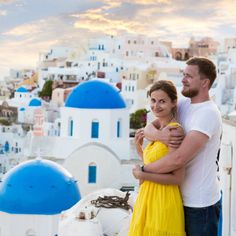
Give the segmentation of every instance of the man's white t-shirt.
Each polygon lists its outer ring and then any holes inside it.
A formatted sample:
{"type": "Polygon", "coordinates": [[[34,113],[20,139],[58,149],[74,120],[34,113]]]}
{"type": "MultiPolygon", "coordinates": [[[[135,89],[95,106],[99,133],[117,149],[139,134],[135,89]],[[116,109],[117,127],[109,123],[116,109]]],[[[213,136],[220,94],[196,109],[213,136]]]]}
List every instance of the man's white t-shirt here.
{"type": "Polygon", "coordinates": [[[198,131],[208,136],[209,137],[208,141],[204,147],[186,166],[186,173],[185,178],[181,186],[183,201],[184,206],[193,207],[206,207],[214,204],[220,199],[219,182],[217,178],[217,166],[216,162],[217,158],[217,154],[220,146],[220,138],[222,131],[222,124],[220,112],[214,102],[208,101],[201,103],[191,104],[190,98],[184,98],[179,101],[178,108],[178,119],[183,127],[186,134],[191,131],[198,131]]]}

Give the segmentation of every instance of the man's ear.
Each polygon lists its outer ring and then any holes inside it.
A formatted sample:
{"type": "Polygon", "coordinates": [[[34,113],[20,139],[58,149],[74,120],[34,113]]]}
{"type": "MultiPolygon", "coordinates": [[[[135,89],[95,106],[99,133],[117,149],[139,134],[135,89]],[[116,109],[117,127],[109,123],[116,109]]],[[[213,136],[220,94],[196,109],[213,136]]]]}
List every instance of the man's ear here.
{"type": "Polygon", "coordinates": [[[206,87],[209,88],[210,86],[210,80],[206,78],[207,79],[203,79],[202,81],[202,85],[205,89],[206,87]]]}

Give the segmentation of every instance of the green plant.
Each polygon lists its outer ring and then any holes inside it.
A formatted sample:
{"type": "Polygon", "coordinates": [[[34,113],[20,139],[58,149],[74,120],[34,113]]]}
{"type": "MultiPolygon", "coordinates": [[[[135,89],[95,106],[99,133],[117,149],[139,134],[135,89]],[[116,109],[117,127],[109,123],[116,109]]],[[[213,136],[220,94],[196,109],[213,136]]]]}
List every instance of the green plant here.
{"type": "Polygon", "coordinates": [[[133,129],[137,129],[142,128],[146,126],[147,116],[147,112],[149,112],[145,109],[140,109],[135,112],[130,114],[130,128],[133,129]]]}
{"type": "Polygon", "coordinates": [[[46,81],[43,87],[42,91],[39,92],[39,97],[43,98],[45,97],[49,97],[51,100],[52,92],[52,87],[53,81],[51,80],[47,80],[49,81],[46,81]]]}

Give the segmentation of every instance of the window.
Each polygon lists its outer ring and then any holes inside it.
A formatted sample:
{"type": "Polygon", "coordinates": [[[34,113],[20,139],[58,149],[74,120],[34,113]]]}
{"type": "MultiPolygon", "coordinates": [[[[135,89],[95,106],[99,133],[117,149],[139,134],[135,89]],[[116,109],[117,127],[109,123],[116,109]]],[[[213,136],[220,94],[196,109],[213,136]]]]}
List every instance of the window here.
{"type": "Polygon", "coordinates": [[[95,120],[92,121],[91,134],[91,138],[98,138],[99,136],[99,122],[95,120]]]}
{"type": "Polygon", "coordinates": [[[117,138],[121,137],[121,120],[118,120],[117,123],[117,128],[116,126],[117,130],[117,138]]]}
{"type": "Polygon", "coordinates": [[[90,163],[88,167],[88,183],[96,183],[96,177],[97,167],[95,163],[90,163]]]}
{"type": "Polygon", "coordinates": [[[6,141],[4,146],[4,150],[5,152],[9,152],[10,148],[9,143],[10,142],[6,141]]]}
{"type": "Polygon", "coordinates": [[[60,136],[61,123],[59,121],[58,126],[58,136],[60,136]]]}
{"type": "Polygon", "coordinates": [[[69,118],[68,132],[69,137],[70,136],[73,136],[73,129],[74,123],[72,118],[69,118]]]}

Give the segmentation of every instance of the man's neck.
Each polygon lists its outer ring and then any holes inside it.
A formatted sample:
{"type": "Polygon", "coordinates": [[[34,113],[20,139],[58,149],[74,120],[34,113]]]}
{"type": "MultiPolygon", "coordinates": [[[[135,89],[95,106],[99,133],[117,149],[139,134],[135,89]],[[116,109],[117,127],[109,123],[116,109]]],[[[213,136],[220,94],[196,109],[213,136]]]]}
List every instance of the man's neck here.
{"type": "Polygon", "coordinates": [[[191,98],[191,102],[192,104],[201,103],[205,102],[210,100],[210,98],[209,94],[202,96],[198,95],[194,97],[191,98]]]}

